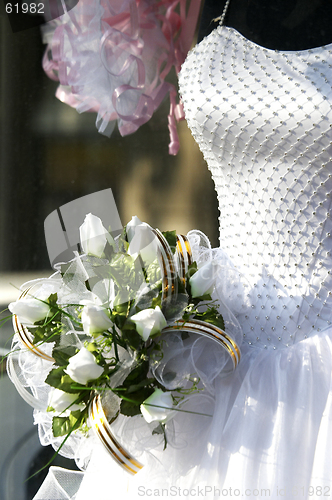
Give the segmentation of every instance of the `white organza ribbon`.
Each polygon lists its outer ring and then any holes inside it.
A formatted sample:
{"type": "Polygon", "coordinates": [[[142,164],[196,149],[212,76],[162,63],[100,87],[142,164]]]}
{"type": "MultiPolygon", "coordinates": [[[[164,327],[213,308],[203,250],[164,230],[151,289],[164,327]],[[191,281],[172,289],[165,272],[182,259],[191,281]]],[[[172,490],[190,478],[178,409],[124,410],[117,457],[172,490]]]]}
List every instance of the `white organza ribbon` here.
{"type": "Polygon", "coordinates": [[[48,474],[40,489],[35,496],[33,500],[73,500],[76,498],[76,494],[80,487],[84,476],[84,472],[75,471],[71,471],[57,467],[50,467],[48,474]]]}
{"type": "Polygon", "coordinates": [[[32,407],[41,411],[45,411],[47,407],[44,402],[39,400],[32,395],[24,386],[17,375],[16,371],[14,358],[15,354],[8,355],[7,364],[7,373],[21,397],[32,407]]]}

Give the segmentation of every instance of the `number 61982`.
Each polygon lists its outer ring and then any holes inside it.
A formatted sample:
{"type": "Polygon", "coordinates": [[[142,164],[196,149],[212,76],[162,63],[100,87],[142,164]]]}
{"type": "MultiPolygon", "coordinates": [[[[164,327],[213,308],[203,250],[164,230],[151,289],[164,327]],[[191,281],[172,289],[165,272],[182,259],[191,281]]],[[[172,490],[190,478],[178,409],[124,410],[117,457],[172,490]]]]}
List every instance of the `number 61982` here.
{"type": "Polygon", "coordinates": [[[43,14],[44,12],[44,4],[42,3],[37,3],[39,4],[33,3],[24,3],[20,4],[18,3],[14,4],[10,3],[6,3],[6,12],[7,14],[16,13],[22,13],[39,14],[43,14]]]}

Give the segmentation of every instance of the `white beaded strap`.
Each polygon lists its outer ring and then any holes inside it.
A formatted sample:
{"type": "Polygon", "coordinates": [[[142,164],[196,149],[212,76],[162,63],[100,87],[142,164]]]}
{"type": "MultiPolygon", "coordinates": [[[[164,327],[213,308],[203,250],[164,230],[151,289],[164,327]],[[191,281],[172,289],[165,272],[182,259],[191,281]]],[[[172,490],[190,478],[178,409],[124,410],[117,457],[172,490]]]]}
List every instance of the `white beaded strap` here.
{"type": "Polygon", "coordinates": [[[212,20],[215,22],[218,22],[219,20],[219,25],[222,26],[224,22],[225,17],[228,9],[229,3],[230,5],[230,0],[227,0],[222,13],[221,16],[218,17],[212,20]]]}

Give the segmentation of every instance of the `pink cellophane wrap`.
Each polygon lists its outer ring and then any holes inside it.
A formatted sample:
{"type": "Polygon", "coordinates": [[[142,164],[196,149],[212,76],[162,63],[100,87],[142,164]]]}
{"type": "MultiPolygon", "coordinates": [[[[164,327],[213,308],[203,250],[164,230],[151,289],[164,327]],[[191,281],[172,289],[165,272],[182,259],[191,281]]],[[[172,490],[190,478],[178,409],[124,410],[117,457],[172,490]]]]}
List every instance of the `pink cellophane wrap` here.
{"type": "Polygon", "coordinates": [[[168,119],[170,137],[169,154],[176,154],[179,148],[176,122],[184,117],[181,103],[177,105],[177,91],[173,85],[164,80],[173,67],[178,73],[192,42],[200,7],[200,0],[191,1],[183,0],[80,0],[76,6],[59,18],[49,22],[43,27],[44,41],[47,45],[42,66],[49,77],[60,82],[56,95],[60,100],[74,108],[79,112],[92,111],[97,113],[96,125],[100,133],[110,136],[117,120],[121,136],[132,133],[149,120],[167,94],[170,99],[170,109],[168,119]]]}

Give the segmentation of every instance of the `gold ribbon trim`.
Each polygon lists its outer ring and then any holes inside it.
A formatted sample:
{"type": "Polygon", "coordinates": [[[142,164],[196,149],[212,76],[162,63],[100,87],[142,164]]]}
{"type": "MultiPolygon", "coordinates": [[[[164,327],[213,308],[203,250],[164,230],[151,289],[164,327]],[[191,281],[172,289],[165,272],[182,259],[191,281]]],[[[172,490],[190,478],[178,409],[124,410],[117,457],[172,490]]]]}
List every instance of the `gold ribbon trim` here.
{"type": "Polygon", "coordinates": [[[108,422],[102,406],[101,400],[99,395],[97,395],[92,402],[89,408],[89,417],[96,434],[106,449],[121,467],[131,474],[134,475],[142,469],[143,465],[138,461],[126,450],[122,447],[113,434],[109,422],[108,422]]]}
{"type": "Polygon", "coordinates": [[[174,259],[171,249],[166,239],[161,232],[157,229],[151,228],[158,241],[160,253],[159,255],[161,271],[162,271],[162,303],[170,301],[173,297],[176,297],[178,289],[177,284],[177,274],[175,266],[174,259]]]}
{"type": "Polygon", "coordinates": [[[180,278],[185,286],[186,280],[186,275],[188,268],[193,262],[192,258],[192,254],[190,244],[187,237],[183,235],[177,235],[176,255],[177,261],[178,273],[180,278]]]}
{"type": "Polygon", "coordinates": [[[240,349],[232,338],[226,333],[218,327],[209,323],[196,319],[192,319],[189,321],[178,321],[173,324],[166,327],[162,330],[162,333],[168,333],[177,330],[181,330],[201,335],[214,341],[221,345],[231,358],[234,371],[240,361],[241,356],[240,349]]]}
{"type": "Polygon", "coordinates": [[[17,317],[18,316],[14,315],[13,322],[15,333],[17,333],[22,344],[29,349],[32,353],[41,358],[47,361],[55,362],[54,358],[46,354],[30,341],[30,334],[27,328],[19,322],[17,317]]]}

